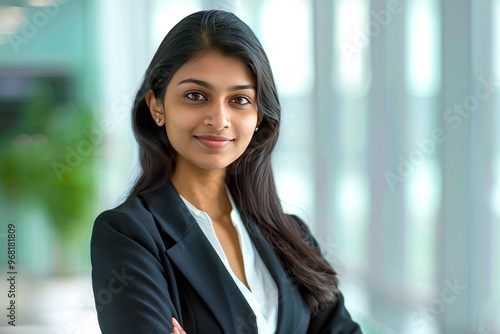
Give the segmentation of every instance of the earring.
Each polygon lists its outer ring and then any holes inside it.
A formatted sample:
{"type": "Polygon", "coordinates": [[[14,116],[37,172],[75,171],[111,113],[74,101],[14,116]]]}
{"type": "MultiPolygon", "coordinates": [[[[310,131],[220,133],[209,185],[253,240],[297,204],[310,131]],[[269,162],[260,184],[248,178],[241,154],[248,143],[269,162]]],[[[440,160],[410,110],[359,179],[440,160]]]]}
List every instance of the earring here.
{"type": "Polygon", "coordinates": [[[255,133],[258,129],[258,128],[257,126],[255,129],[255,133]]]}
{"type": "Polygon", "coordinates": [[[160,118],[156,118],[156,122],[158,123],[162,120],[160,118]]]}

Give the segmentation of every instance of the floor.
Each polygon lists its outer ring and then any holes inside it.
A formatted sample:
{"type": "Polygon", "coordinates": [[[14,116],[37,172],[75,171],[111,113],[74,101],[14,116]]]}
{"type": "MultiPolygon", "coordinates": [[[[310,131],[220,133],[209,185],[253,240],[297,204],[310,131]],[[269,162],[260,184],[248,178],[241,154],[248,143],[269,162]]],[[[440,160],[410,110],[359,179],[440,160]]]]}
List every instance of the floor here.
{"type": "MultiPolygon", "coordinates": [[[[91,285],[90,277],[86,276],[56,277],[25,277],[20,271],[16,285],[16,314],[15,327],[8,325],[9,318],[3,317],[0,324],[0,334],[20,333],[25,334],[101,334],[98,326],[91,285]]],[[[0,297],[1,305],[9,305],[10,301],[6,295],[0,297]]]]}

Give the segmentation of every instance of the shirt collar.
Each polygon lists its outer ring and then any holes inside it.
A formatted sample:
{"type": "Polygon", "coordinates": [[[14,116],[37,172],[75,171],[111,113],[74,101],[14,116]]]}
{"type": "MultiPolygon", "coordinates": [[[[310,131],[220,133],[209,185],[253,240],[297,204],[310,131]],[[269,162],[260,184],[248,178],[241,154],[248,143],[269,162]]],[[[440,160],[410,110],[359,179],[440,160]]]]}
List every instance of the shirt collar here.
{"type": "MultiPolygon", "coordinates": [[[[196,220],[199,223],[205,224],[211,226],[212,222],[210,216],[206,212],[202,211],[197,208],[183,197],[183,196],[179,194],[180,197],[196,220]]],[[[225,188],[232,207],[230,215],[233,225],[240,223],[240,216],[235,204],[232,196],[226,184],[225,188]]]]}

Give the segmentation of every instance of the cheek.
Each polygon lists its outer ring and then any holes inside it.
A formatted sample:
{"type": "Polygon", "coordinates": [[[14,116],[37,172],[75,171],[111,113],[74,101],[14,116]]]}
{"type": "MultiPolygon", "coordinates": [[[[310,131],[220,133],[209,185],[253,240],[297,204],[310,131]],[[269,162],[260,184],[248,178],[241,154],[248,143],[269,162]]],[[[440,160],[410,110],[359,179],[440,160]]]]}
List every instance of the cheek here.
{"type": "Polygon", "coordinates": [[[192,130],[199,124],[199,120],[196,118],[194,113],[190,113],[189,111],[178,110],[175,112],[171,112],[166,115],[166,127],[167,133],[175,136],[190,135],[192,130]]]}
{"type": "Polygon", "coordinates": [[[240,134],[245,137],[252,136],[255,130],[255,129],[257,122],[257,115],[250,117],[245,117],[244,119],[240,120],[238,124],[239,128],[240,134]]]}

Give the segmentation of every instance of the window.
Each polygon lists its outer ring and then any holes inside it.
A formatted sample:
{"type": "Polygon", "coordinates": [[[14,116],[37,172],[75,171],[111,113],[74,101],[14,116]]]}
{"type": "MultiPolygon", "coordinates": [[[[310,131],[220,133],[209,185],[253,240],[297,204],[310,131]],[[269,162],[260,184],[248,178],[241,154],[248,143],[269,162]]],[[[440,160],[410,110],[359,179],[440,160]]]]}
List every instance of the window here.
{"type": "Polygon", "coordinates": [[[440,204],[440,197],[441,181],[438,155],[441,147],[433,138],[433,130],[439,126],[439,98],[441,81],[440,76],[440,46],[439,10],[437,0],[412,0],[405,2],[406,25],[405,52],[406,59],[405,72],[407,94],[406,101],[406,114],[408,118],[405,129],[406,154],[399,157],[401,162],[407,164],[409,169],[407,181],[405,186],[406,246],[406,277],[410,280],[421,285],[433,286],[435,274],[434,268],[436,256],[435,249],[436,222],[440,204]]]}

